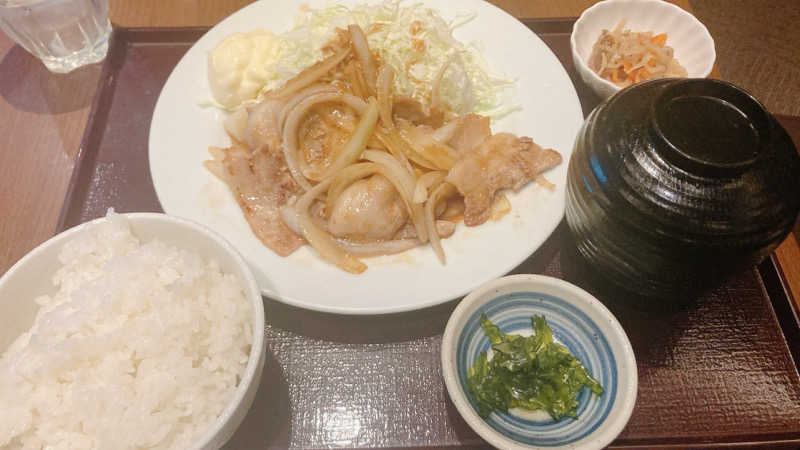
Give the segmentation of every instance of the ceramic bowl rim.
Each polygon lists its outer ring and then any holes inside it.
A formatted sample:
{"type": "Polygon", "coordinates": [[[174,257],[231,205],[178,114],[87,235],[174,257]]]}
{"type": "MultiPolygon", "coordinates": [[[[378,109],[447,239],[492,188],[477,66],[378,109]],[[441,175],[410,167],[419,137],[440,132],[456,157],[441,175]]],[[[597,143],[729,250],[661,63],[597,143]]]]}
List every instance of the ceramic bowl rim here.
{"type": "Polygon", "coordinates": [[[582,67],[577,70],[585,73],[595,82],[600,84],[607,89],[611,89],[612,95],[623,88],[618,86],[612,82],[601,77],[589,68],[588,64],[585,58],[578,53],[576,41],[576,30],[579,30],[589,16],[604,8],[607,4],[620,3],[646,3],[657,4],[662,7],[676,11],[678,15],[682,16],[699,26],[704,38],[711,44],[711,57],[706,67],[703,67],[698,76],[689,78],[707,78],[712,72],[716,59],[716,46],[714,40],[706,26],[695,16],[682,8],[672,3],[662,0],[603,0],[584,10],[574,23],[570,36],[570,47],[573,59],[582,67]]]}
{"type": "MultiPolygon", "coordinates": [[[[524,285],[533,290],[540,288],[556,288],[577,302],[576,307],[583,311],[593,311],[607,320],[613,335],[605,335],[615,353],[620,353],[615,357],[624,359],[626,370],[618,374],[619,379],[631,384],[624,389],[619,389],[615,402],[620,402],[620,409],[611,413],[602,425],[581,440],[593,439],[599,449],[611,443],[625,427],[632,413],[636,401],[638,386],[638,375],[635,357],[631,344],[624,330],[612,313],[596,298],[576,285],[554,277],[532,274],[517,274],[496,279],[486,283],[475,290],[461,300],[452,313],[448,321],[442,338],[441,353],[442,373],[449,396],[461,416],[478,435],[495,447],[517,450],[540,448],[509,439],[493,429],[479,416],[470,403],[458,380],[456,357],[456,350],[458,339],[463,331],[465,323],[477,308],[496,297],[492,292],[508,286],[524,285]]],[[[576,448],[574,442],[558,447],[549,448],[576,448]]]]}

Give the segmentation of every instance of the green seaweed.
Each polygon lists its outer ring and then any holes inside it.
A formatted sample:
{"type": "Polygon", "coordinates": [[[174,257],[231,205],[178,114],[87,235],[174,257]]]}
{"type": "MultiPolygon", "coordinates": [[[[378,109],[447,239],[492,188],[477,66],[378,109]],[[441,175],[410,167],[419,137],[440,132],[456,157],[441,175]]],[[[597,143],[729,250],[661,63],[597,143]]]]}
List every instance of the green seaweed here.
{"type": "Polygon", "coordinates": [[[552,333],[543,316],[532,316],[531,321],[533,332],[529,337],[504,333],[482,313],[481,326],[492,344],[493,356],[489,358],[486,351],[480,353],[472,366],[467,372],[469,394],[477,406],[479,415],[485,418],[494,410],[506,411],[516,407],[532,410],[546,410],[555,421],[565,417],[576,418],[577,394],[585,385],[596,395],[602,395],[603,389],[599,382],[593,378],[578,360],[564,346],[553,341],[552,333]]]}

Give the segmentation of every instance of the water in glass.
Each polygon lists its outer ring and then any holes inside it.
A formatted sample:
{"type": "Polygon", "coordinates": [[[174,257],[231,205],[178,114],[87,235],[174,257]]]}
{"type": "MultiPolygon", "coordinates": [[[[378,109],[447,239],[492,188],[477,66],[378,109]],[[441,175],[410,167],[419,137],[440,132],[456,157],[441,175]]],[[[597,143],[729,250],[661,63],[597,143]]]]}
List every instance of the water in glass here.
{"type": "Polygon", "coordinates": [[[111,25],[108,16],[108,0],[0,0],[0,28],[13,39],[28,51],[39,58],[50,71],[64,73],[87,64],[101,61],[107,53],[111,25]]]}

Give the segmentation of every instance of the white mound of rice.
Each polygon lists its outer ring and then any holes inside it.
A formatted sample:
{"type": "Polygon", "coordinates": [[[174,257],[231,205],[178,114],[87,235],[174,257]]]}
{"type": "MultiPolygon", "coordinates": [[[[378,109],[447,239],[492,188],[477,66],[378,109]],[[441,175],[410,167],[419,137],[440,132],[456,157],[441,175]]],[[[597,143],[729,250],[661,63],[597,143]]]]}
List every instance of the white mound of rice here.
{"type": "Polygon", "coordinates": [[[252,339],[252,308],[235,276],[223,273],[215,261],[206,261],[196,253],[171,247],[157,241],[142,243],[133,235],[125,218],[110,211],[106,220],[86,230],[64,247],[59,259],[63,266],[53,277],[58,293],[34,299],[41,307],[31,329],[19,337],[0,358],[0,448],[49,449],[73,449],[188,448],[209,427],[230,400],[247,363],[252,339]]]}

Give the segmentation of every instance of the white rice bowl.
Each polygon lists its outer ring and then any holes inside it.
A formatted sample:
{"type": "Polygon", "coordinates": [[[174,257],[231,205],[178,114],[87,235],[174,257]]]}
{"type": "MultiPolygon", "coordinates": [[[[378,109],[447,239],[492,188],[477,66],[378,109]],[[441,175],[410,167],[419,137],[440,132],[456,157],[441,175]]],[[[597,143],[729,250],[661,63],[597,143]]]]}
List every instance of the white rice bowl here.
{"type": "MultiPolygon", "coordinates": [[[[253,358],[255,315],[263,319],[263,308],[256,312],[249,296],[258,291],[251,273],[247,279],[223,270],[217,261],[155,239],[139,241],[125,216],[112,213],[76,232],[62,245],[57,257],[61,267],[53,274],[54,294],[25,298],[2,298],[16,289],[5,289],[21,261],[0,280],[0,302],[33,302],[39,305],[33,325],[9,345],[0,359],[0,448],[97,448],[106,449],[151,448],[191,448],[201,443],[212,447],[223,444],[244,416],[233,403],[244,401],[248,409],[255,389],[249,389],[250,380],[259,376],[263,358],[253,358]],[[223,428],[219,417],[238,416],[224,437],[209,436],[210,430],[223,428]]],[[[256,328],[258,352],[262,352],[261,330],[256,328]]],[[[6,347],[0,339],[0,352],[6,347]]]]}

